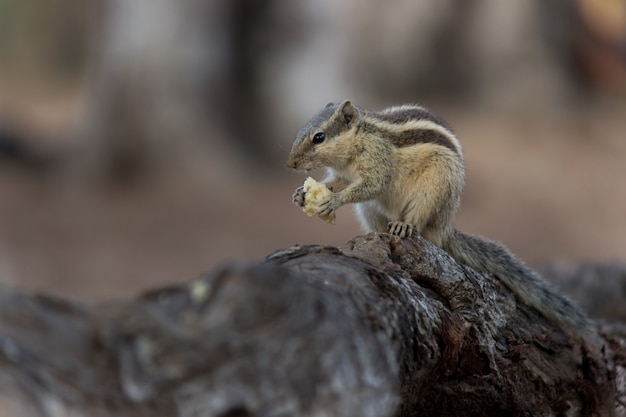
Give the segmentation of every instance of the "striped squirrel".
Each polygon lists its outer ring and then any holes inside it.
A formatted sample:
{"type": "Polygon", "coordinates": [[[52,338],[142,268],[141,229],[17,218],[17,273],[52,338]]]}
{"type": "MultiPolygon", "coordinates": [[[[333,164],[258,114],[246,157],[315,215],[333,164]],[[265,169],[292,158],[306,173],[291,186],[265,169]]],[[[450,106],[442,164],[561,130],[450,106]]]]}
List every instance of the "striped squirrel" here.
{"type": "MultiPolygon", "coordinates": [[[[366,232],[388,232],[403,238],[411,235],[414,230],[434,244],[448,252],[455,260],[480,272],[494,275],[524,302],[538,311],[551,322],[569,334],[572,330],[588,330],[590,325],[586,315],[567,298],[559,293],[537,273],[520,261],[506,248],[495,242],[458,231],[453,224],[453,218],[459,206],[464,180],[464,160],[460,143],[447,123],[424,107],[409,105],[388,108],[381,111],[368,111],[355,106],[348,100],[340,104],[330,103],[324,108],[298,133],[287,161],[287,167],[298,170],[308,170],[326,167],[329,173],[323,182],[332,192],[331,197],[319,206],[319,214],[328,215],[344,204],[356,202],[356,212],[366,232]]],[[[293,202],[301,207],[304,203],[304,192],[301,186],[293,195],[293,202]]]]}

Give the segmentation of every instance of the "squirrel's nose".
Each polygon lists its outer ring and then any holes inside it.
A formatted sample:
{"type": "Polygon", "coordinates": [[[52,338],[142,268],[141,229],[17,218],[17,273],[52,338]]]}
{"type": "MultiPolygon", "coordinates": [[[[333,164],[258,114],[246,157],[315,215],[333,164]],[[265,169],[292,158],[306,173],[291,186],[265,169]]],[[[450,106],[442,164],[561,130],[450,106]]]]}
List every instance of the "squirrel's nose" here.
{"type": "Polygon", "coordinates": [[[290,158],[289,157],[286,163],[286,167],[288,168],[297,169],[297,161],[293,160],[290,158]]]}

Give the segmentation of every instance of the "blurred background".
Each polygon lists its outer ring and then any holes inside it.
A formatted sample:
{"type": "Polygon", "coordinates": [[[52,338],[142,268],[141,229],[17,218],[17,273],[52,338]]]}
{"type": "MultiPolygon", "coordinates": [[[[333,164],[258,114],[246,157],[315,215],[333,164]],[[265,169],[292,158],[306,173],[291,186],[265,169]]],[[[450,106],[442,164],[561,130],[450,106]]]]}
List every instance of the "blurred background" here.
{"type": "Polygon", "coordinates": [[[335,226],[306,216],[290,202],[293,191],[306,177],[283,167],[296,131],[327,102],[349,98],[357,105],[370,109],[408,102],[429,106],[451,123],[465,148],[468,182],[456,223],[462,230],[500,240],[529,262],[626,261],[626,8],[624,0],[531,0],[519,3],[490,0],[295,1],[287,0],[0,0],[0,284],[86,299],[129,296],[150,286],[191,279],[215,264],[230,260],[254,260],[293,244],[341,244],[361,232],[348,206],[339,210],[335,226]]]}

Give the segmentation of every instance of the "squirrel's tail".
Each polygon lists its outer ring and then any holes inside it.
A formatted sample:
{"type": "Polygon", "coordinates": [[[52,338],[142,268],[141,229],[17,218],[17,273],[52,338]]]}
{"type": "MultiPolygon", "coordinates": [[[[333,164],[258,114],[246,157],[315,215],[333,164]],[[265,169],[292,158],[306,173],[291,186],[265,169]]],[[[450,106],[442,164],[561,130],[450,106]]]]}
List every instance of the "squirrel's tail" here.
{"type": "Polygon", "coordinates": [[[561,329],[568,333],[575,329],[585,332],[589,330],[590,326],[589,319],[573,302],[559,292],[536,272],[531,269],[504,247],[495,242],[455,230],[453,236],[444,243],[444,248],[455,260],[480,272],[494,275],[526,304],[532,307],[561,329]]]}

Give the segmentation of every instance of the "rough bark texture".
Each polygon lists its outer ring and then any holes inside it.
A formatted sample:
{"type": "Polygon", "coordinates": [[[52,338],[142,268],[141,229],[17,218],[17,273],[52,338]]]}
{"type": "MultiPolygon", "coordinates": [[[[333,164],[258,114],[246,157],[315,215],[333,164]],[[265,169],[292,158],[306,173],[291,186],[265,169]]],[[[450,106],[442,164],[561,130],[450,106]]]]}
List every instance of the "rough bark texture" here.
{"type": "Polygon", "coordinates": [[[386,234],[373,234],[353,239],[342,247],[297,246],[271,254],[263,262],[223,266],[186,285],[157,289],[138,298],[99,306],[87,306],[43,296],[18,294],[5,289],[0,295],[0,416],[373,416],[495,416],[626,415],[626,325],[602,324],[597,340],[570,339],[522,304],[498,281],[458,265],[444,252],[420,238],[402,240],[386,234]]]}

